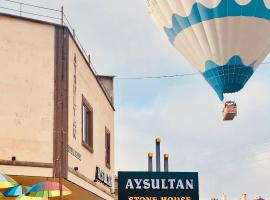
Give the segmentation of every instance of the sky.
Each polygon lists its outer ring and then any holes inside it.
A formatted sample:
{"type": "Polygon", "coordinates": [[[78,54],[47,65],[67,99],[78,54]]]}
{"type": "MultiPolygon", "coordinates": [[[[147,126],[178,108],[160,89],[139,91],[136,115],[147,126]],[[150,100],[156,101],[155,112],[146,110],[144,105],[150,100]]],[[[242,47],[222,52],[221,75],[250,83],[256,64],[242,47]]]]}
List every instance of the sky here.
{"type": "Polygon", "coordinates": [[[247,193],[250,200],[259,195],[270,200],[269,180],[270,176],[270,105],[269,101],[270,69],[269,65],[263,65],[259,68],[243,90],[237,95],[233,97],[237,100],[239,114],[233,122],[223,122],[221,113],[223,106],[214,92],[200,75],[160,79],[127,80],[118,78],[128,77],[168,75],[197,72],[192,66],[176,51],[155,25],[146,8],[144,0],[72,0],[24,0],[24,2],[58,9],[62,4],[85,49],[91,54],[92,62],[99,74],[116,75],[115,84],[115,120],[116,170],[147,171],[147,153],[154,151],[154,139],[159,136],[161,140],[162,153],[170,153],[170,171],[199,171],[200,189],[200,199],[205,200],[214,197],[220,198],[223,192],[227,195],[229,200],[238,199],[243,193],[247,193]]]}

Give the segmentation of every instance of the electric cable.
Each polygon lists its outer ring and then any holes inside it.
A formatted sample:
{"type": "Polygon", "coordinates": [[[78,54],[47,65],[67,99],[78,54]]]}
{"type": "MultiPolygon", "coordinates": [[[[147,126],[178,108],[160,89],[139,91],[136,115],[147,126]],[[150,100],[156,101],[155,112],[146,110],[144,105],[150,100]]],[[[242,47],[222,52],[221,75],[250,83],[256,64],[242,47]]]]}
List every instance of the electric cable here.
{"type": "MultiPolygon", "coordinates": [[[[171,78],[182,77],[187,76],[191,76],[200,74],[200,72],[196,72],[194,73],[187,73],[179,74],[167,75],[151,76],[143,76],[139,77],[141,76],[133,77],[116,77],[116,79],[121,80],[135,80],[150,79],[154,79],[171,78]]],[[[266,62],[261,63],[261,65],[268,64],[270,64],[270,61],[266,61],[266,62]]]]}

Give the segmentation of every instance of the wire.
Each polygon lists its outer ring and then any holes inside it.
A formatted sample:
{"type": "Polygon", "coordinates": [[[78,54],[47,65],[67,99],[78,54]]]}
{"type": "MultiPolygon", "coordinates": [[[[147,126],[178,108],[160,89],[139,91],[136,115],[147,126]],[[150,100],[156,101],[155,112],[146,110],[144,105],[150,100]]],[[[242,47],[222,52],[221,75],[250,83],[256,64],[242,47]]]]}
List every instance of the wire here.
{"type": "MultiPolygon", "coordinates": [[[[182,74],[166,75],[154,76],[150,76],[134,77],[116,77],[116,79],[125,80],[134,80],[149,79],[154,79],[169,78],[182,77],[187,76],[191,76],[201,74],[198,72],[196,73],[190,73],[182,74]]],[[[270,61],[266,61],[266,62],[261,63],[262,65],[266,64],[270,64],[270,61]]]]}
{"type": "Polygon", "coordinates": [[[57,12],[61,12],[61,10],[54,9],[46,7],[38,6],[31,4],[24,3],[16,1],[10,0],[2,0],[4,1],[14,3],[23,5],[33,7],[44,9],[57,12]]]}
{"type": "Polygon", "coordinates": [[[270,62],[270,61],[266,61],[266,62],[261,63],[262,65],[267,64],[269,64],[270,62]]]}
{"type": "Polygon", "coordinates": [[[20,11],[15,9],[4,7],[0,7],[0,9],[9,10],[10,11],[19,12],[24,14],[28,14],[37,16],[42,17],[53,19],[55,19],[59,20],[60,18],[48,16],[49,15],[43,15],[35,13],[30,12],[20,11]]]}
{"type": "Polygon", "coordinates": [[[134,80],[149,79],[154,79],[169,78],[173,78],[178,77],[189,76],[201,74],[198,72],[196,73],[191,73],[181,74],[169,75],[153,76],[137,77],[118,77],[120,78],[116,77],[116,79],[117,79],[128,80],[126,79],[130,80],[134,80]]]}
{"type": "Polygon", "coordinates": [[[43,15],[35,13],[28,12],[22,11],[21,12],[21,13],[33,15],[41,17],[43,17],[47,18],[60,20],[60,18],[56,17],[52,17],[47,15],[43,15]]]}
{"type": "Polygon", "coordinates": [[[65,14],[65,12],[63,15],[67,23],[67,24],[71,30],[73,29],[72,26],[67,17],[65,14]]]}
{"type": "Polygon", "coordinates": [[[0,7],[0,9],[8,10],[10,11],[21,12],[19,10],[13,9],[12,8],[0,7]]]}

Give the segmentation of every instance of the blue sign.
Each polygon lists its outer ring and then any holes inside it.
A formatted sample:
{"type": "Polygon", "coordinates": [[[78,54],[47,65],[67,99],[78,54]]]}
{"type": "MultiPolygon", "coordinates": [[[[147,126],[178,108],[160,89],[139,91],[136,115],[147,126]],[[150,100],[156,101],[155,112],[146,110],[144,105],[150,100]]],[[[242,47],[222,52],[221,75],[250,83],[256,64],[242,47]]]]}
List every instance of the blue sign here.
{"type": "Polygon", "coordinates": [[[118,172],[118,196],[119,200],[199,200],[199,193],[198,172],[118,172]]]}

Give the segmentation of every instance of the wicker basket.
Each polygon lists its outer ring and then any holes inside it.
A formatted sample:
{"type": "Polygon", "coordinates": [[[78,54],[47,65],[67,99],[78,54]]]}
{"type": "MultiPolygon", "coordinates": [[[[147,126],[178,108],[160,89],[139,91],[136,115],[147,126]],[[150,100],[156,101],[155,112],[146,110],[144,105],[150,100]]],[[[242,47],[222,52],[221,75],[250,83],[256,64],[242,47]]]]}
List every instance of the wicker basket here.
{"type": "Polygon", "coordinates": [[[237,117],[237,106],[235,102],[229,101],[225,103],[225,106],[223,110],[223,120],[226,121],[230,121],[234,119],[235,117],[236,115],[237,117]]]}

